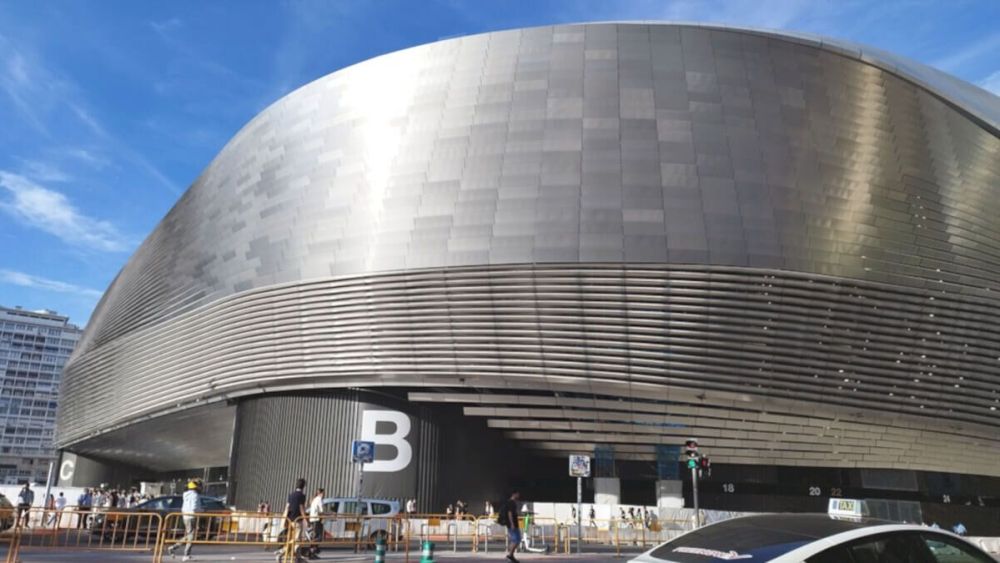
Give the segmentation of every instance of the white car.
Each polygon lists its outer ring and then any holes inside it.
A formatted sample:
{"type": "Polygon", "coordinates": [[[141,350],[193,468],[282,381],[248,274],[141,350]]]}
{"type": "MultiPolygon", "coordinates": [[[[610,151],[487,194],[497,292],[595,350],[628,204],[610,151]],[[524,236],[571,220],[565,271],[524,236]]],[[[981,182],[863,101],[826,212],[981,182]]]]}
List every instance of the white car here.
{"type": "MultiPolygon", "coordinates": [[[[370,543],[374,543],[378,538],[387,539],[392,529],[390,520],[400,513],[399,501],[364,498],[328,497],[323,500],[324,514],[328,516],[324,521],[324,539],[355,539],[359,534],[361,538],[368,538],[370,543]],[[350,516],[360,515],[365,517],[359,520],[350,516]],[[337,518],[328,517],[332,515],[342,516],[337,518]]],[[[283,518],[278,517],[273,519],[269,528],[269,539],[274,542],[283,541],[285,527],[283,518]]]]}
{"type": "Polygon", "coordinates": [[[787,563],[997,563],[992,557],[958,536],[942,530],[872,519],[838,519],[822,514],[775,514],[735,518],[704,527],[674,538],[633,559],[636,563],[716,563],[729,561],[787,563]]]}
{"type": "Polygon", "coordinates": [[[323,500],[324,514],[339,514],[345,518],[327,519],[324,524],[325,533],[328,537],[337,539],[354,538],[360,521],[349,519],[350,515],[361,515],[365,517],[360,522],[361,527],[360,536],[369,538],[372,543],[380,537],[384,539],[388,538],[391,526],[388,520],[400,514],[400,506],[398,501],[363,498],[330,497],[323,500]]]}

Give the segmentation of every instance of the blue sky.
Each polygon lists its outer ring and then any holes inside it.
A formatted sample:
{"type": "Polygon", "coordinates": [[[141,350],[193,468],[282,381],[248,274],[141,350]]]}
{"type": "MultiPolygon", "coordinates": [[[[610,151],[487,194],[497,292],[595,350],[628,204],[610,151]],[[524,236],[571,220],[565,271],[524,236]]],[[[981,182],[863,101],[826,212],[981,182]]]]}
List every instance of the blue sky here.
{"type": "Polygon", "coordinates": [[[55,309],[85,324],[100,295],[136,247],[233,134],[259,111],[296,87],[345,66],[379,54],[448,37],[506,28],[569,22],[622,19],[704,21],[818,33],[872,45],[921,61],[1000,94],[1000,1],[780,0],[693,1],[532,0],[342,1],[211,1],[136,2],[131,0],[71,1],[8,0],[0,2],[0,305],[55,309]]]}

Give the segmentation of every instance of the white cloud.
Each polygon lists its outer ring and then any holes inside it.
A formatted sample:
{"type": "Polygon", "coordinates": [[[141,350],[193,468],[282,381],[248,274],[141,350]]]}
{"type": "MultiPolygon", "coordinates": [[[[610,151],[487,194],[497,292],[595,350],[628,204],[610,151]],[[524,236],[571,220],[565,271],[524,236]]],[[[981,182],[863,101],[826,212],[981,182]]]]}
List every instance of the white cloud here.
{"type": "Polygon", "coordinates": [[[125,236],[109,222],[90,217],[78,211],[63,194],[38,185],[21,175],[0,171],[0,187],[4,188],[11,194],[11,198],[0,202],[0,209],[27,224],[57,237],[71,245],[103,251],[118,252],[128,250],[132,245],[125,236]]]}
{"type": "Polygon", "coordinates": [[[663,16],[668,21],[704,21],[726,23],[744,26],[777,29],[788,27],[793,22],[814,11],[819,11],[822,7],[821,3],[804,0],[734,0],[718,3],[708,3],[701,0],[676,0],[667,4],[663,16]]]}
{"type": "Polygon", "coordinates": [[[994,72],[986,78],[978,82],[978,86],[1000,97],[1000,71],[994,72]]]}
{"type": "Polygon", "coordinates": [[[3,283],[25,287],[63,293],[73,294],[89,298],[100,298],[102,294],[101,291],[72,284],[29,274],[23,272],[0,269],[0,283],[3,283]]]}
{"type": "Polygon", "coordinates": [[[85,164],[96,170],[101,170],[112,164],[109,159],[91,150],[77,147],[70,147],[59,150],[59,152],[64,155],[84,163],[85,164]]]}
{"type": "MultiPolygon", "coordinates": [[[[66,112],[75,117],[78,124],[96,140],[97,144],[131,162],[157,184],[161,185],[174,194],[180,194],[182,190],[148,158],[127,144],[121,141],[104,126],[99,116],[87,102],[80,87],[70,78],[57,68],[46,65],[44,59],[35,53],[18,47],[4,35],[0,34],[0,92],[5,93],[22,120],[46,137],[52,137],[49,127],[66,112]]],[[[42,181],[49,181],[38,177],[42,181]]]]}
{"type": "Polygon", "coordinates": [[[22,174],[35,180],[41,182],[65,182],[71,180],[71,176],[57,166],[49,163],[36,160],[24,159],[19,159],[22,164],[22,174]]]}
{"type": "Polygon", "coordinates": [[[929,63],[933,66],[952,73],[967,63],[983,57],[994,57],[1000,48],[1000,33],[995,33],[967,45],[964,49],[929,63]]]}

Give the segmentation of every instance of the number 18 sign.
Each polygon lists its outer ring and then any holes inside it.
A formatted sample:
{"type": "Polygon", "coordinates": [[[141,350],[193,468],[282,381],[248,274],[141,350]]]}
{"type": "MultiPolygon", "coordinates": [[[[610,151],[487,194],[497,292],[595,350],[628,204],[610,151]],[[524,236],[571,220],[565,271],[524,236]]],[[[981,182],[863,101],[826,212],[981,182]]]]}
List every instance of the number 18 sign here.
{"type": "Polygon", "coordinates": [[[583,478],[590,477],[591,473],[591,461],[589,456],[581,455],[569,455],[569,475],[572,477],[581,477],[583,478]]]}

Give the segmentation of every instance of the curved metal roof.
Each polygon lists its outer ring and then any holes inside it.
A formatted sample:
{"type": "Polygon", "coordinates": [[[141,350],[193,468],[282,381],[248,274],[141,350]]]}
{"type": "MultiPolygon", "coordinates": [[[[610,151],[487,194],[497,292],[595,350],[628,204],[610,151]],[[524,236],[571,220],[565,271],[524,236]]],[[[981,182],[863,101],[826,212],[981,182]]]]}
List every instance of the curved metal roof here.
{"type": "Polygon", "coordinates": [[[1000,97],[975,85],[933,67],[885,50],[845,40],[814,34],[761,28],[715,24],[650,20],[587,22],[572,25],[591,25],[595,23],[635,24],[652,25],[671,25],[747,33],[816,47],[872,65],[916,84],[954,105],[990,129],[993,134],[1000,136],[1000,97]]]}

